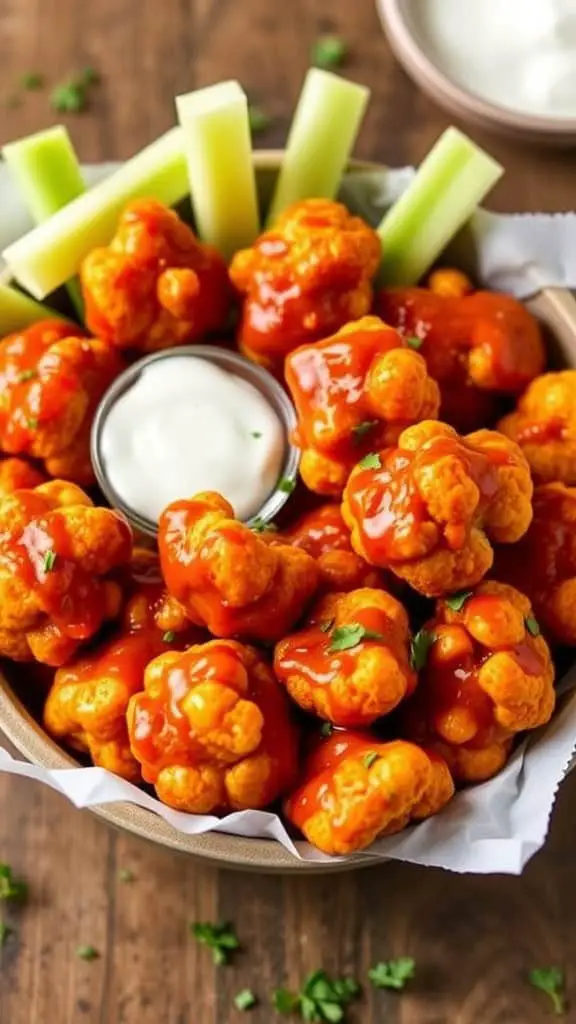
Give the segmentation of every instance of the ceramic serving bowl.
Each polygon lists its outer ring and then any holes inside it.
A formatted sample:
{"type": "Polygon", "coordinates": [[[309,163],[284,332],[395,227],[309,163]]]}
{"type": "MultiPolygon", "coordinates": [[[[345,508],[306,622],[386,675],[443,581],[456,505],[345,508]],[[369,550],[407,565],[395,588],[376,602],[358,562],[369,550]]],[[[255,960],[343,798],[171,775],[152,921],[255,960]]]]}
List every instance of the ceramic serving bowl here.
{"type": "MultiPolygon", "coordinates": [[[[296,859],[278,843],[272,840],[240,837],[212,831],[200,836],[187,836],[177,831],[154,813],[128,803],[120,802],[91,810],[111,825],[166,847],[207,860],[216,865],[246,870],[292,874],[317,874],[356,869],[379,861],[363,854],[340,860],[316,862],[296,859]]],[[[31,762],[48,769],[65,769],[77,765],[73,757],[63,751],[43,730],[26,709],[9,682],[0,673],[0,728],[19,751],[31,762]]],[[[576,301],[569,292],[561,289],[545,289],[527,303],[529,309],[541,321],[551,345],[551,358],[555,365],[576,366],[576,301]]],[[[283,151],[258,151],[254,155],[261,195],[264,202],[280,165],[283,151]]],[[[378,165],[355,162],[350,168],[351,173],[369,170],[386,170],[378,165]]]]}
{"type": "Polygon", "coordinates": [[[419,12],[427,0],[376,0],[376,5],[386,34],[395,55],[406,71],[419,87],[436,102],[457,117],[516,139],[555,146],[573,146],[576,142],[576,118],[554,118],[518,112],[492,103],[469,91],[450,78],[428,55],[419,12]]]}

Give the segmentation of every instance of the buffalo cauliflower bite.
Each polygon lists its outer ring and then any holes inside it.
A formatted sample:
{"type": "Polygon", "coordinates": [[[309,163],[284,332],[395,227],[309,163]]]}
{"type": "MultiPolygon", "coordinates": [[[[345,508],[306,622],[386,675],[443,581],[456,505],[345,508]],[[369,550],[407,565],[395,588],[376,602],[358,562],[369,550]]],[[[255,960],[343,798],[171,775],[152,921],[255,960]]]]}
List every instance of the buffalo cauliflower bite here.
{"type": "Polygon", "coordinates": [[[337,496],[341,494],[352,467],[366,452],[394,444],[405,426],[437,415],[440,401],[438,387],[428,374],[425,361],[419,354],[405,345],[399,333],[371,315],[347,324],[330,338],[298,348],[287,357],[285,367],[286,380],[296,406],[298,421],[295,440],[302,450],[300,472],[306,486],[317,493],[337,496]]]}
{"type": "Polygon", "coordinates": [[[430,278],[430,288],[404,287],[384,289],[377,294],[376,312],[405,335],[421,343],[419,350],[426,361],[430,375],[439,383],[442,401],[439,416],[461,431],[469,431],[494,422],[497,418],[501,396],[518,395],[545,367],[545,349],[539,325],[523,305],[511,296],[484,291],[473,291],[465,276],[451,270],[439,270],[430,278]]]}
{"type": "Polygon", "coordinates": [[[108,574],[129,562],[133,537],[128,524],[118,513],[106,508],[96,508],[80,488],[65,481],[54,480],[31,490],[18,490],[0,500],[0,654],[17,661],[36,660],[52,666],[60,666],[70,659],[81,644],[95,635],[105,621],[117,617],[121,609],[121,586],[108,574]]]}
{"type": "Polygon", "coordinates": [[[301,614],[318,586],[319,570],[313,558],[303,550],[277,541],[271,532],[258,534],[234,518],[232,506],[219,494],[205,491],[190,499],[173,502],[163,512],[159,522],[158,539],[162,572],[168,591],[182,606],[192,621],[207,628],[214,636],[229,637],[235,636],[260,641],[275,641],[284,636],[301,614]]]}
{"type": "Polygon", "coordinates": [[[381,259],[381,243],[375,231],[359,217],[352,216],[342,204],[325,199],[308,199],[291,205],[277,220],[271,229],[262,234],[251,248],[240,251],[234,256],[230,268],[232,282],[244,298],[239,343],[244,354],[271,369],[281,370],[284,357],[299,345],[325,337],[349,321],[361,317],[369,311],[373,294],[371,282],[381,259]]]}
{"type": "Polygon", "coordinates": [[[123,367],[118,355],[99,339],[74,337],[72,326],[62,321],[41,321],[19,333],[8,336],[0,342],[0,449],[7,454],[23,455],[42,460],[50,476],[64,478],[86,486],[94,481],[89,450],[89,438],[93,415],[102,395],[123,367]]]}
{"type": "Polygon", "coordinates": [[[513,587],[488,580],[472,590],[438,602],[435,615],[420,634],[420,642],[428,649],[415,694],[402,711],[402,732],[410,739],[430,744],[446,758],[455,778],[461,781],[479,781],[492,775],[504,765],[513,735],[545,725],[552,715],[555,703],[554,670],[548,646],[539,632],[529,599],[513,587]]]}
{"type": "Polygon", "coordinates": [[[560,482],[536,486],[533,501],[534,518],[528,532],[516,546],[496,548],[495,571],[496,577],[516,586],[531,599],[537,619],[551,642],[576,645],[576,487],[569,488],[560,482]]]}
{"type": "Polygon", "coordinates": [[[338,504],[329,502],[305,513],[278,535],[279,539],[304,550],[315,559],[320,573],[320,584],[323,591],[346,592],[363,587],[377,587],[384,584],[384,574],[373,567],[352,550],[350,532],[344,521],[338,504]]]}
{"type": "Polygon", "coordinates": [[[400,602],[383,590],[365,588],[346,594],[329,594],[319,600],[310,613],[304,628],[280,641],[276,646],[274,664],[276,676],[297,704],[340,726],[366,726],[395,708],[415,688],[416,676],[409,664],[409,626],[407,614],[400,602]]]}
{"type": "Polygon", "coordinates": [[[499,421],[498,429],[520,446],[527,459],[536,482],[545,483],[559,481],[569,485],[576,485],[576,370],[545,373],[533,381],[519,400],[514,411],[499,421]]]}
{"type": "Polygon", "coordinates": [[[493,560],[493,543],[514,543],[527,531],[532,515],[531,499],[533,489],[528,466],[518,446],[495,431],[481,430],[462,438],[448,425],[427,420],[402,432],[397,447],[369,455],[352,471],[344,493],[342,509],[344,518],[350,528],[354,549],[371,564],[390,570],[424,596],[437,597],[478,583],[491,567],[493,560]]]}
{"type": "Polygon", "coordinates": [[[317,743],[305,761],[302,784],[285,801],[285,813],[290,822],[300,830],[310,842],[327,854],[347,854],[366,848],[377,838],[398,832],[409,824],[436,814],[449,802],[454,792],[454,785],[446,763],[435,753],[401,740],[384,743],[366,733],[336,731],[328,738],[317,743]]]}
{"type": "Polygon", "coordinates": [[[196,341],[225,325],[230,305],[230,289],[225,262],[215,248],[198,240],[191,229],[173,211],[154,199],[139,199],[129,204],[121,215],[115,236],[109,246],[93,250],[84,260],[81,267],[81,279],[86,308],[86,323],[93,332],[110,344],[119,348],[151,352],[196,341]]]}
{"type": "Polygon", "coordinates": [[[127,720],[132,753],[141,765],[143,778],[154,785],[160,800],[177,809],[194,813],[207,813],[265,807],[293,785],[297,768],[297,735],[291,721],[288,704],[268,665],[254,649],[229,640],[213,640],[204,644],[193,646],[183,653],[166,653],[153,660],[144,671],[144,691],[130,698],[127,720]]]}
{"type": "Polygon", "coordinates": [[[34,488],[46,481],[46,477],[39,470],[24,459],[8,457],[0,460],[0,499],[16,490],[34,488]]]}

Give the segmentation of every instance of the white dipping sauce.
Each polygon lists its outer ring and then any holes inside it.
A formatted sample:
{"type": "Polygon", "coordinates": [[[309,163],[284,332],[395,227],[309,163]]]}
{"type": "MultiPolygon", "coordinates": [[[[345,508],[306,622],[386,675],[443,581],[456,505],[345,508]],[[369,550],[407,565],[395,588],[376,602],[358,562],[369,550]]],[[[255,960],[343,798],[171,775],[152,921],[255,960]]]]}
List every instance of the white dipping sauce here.
{"type": "Polygon", "coordinates": [[[154,522],[170,502],[207,490],[217,491],[229,500],[238,518],[245,520],[258,513],[280,477],[285,453],[285,435],[280,419],[261,393],[251,384],[202,358],[173,356],[150,363],[112,406],[102,426],[100,451],[104,469],[113,488],[127,506],[154,522]]]}
{"type": "Polygon", "coordinates": [[[431,60],[457,84],[493,103],[520,112],[555,118],[576,116],[576,0],[412,0],[410,7],[421,44],[431,60]]]}

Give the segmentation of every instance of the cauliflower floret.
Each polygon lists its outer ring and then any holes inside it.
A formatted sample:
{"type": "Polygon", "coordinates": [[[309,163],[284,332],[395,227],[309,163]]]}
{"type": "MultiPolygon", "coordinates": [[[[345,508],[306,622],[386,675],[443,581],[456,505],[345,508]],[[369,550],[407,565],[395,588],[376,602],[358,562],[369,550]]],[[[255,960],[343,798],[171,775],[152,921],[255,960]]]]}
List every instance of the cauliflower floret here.
{"type": "Polygon", "coordinates": [[[42,321],[19,333],[8,336],[0,342],[0,448],[7,453],[27,456],[43,460],[49,475],[69,479],[86,486],[94,481],[89,450],[89,435],[94,412],[104,392],[123,367],[118,355],[99,339],[71,336],[72,326],[62,321],[42,321]]]}
{"type": "Polygon", "coordinates": [[[37,468],[24,459],[7,457],[0,460],[0,499],[18,489],[31,489],[43,483],[46,478],[37,468]]]}
{"type": "Polygon", "coordinates": [[[384,743],[366,733],[357,733],[337,730],[328,738],[317,743],[308,757],[304,767],[302,784],[285,801],[285,816],[316,846],[327,854],[346,854],[366,848],[378,837],[399,831],[413,820],[420,820],[438,812],[449,802],[455,790],[448,768],[439,756],[402,740],[384,743]]]}
{"type": "Polygon", "coordinates": [[[467,431],[493,422],[498,415],[499,399],[502,395],[518,395],[545,367],[545,349],[539,325],[523,305],[511,296],[481,291],[471,293],[470,282],[456,271],[442,270],[431,275],[429,288],[391,288],[380,291],[376,299],[376,312],[406,336],[422,342],[419,351],[426,361],[429,373],[439,384],[442,399],[440,417],[461,431],[467,431]]]}
{"type": "Polygon", "coordinates": [[[297,767],[297,736],[290,719],[288,705],[267,664],[255,650],[234,641],[215,640],[189,648],[183,653],[163,654],[147,665],[143,691],[130,699],[127,719],[132,753],[140,764],[144,779],[154,785],[159,799],[172,807],[193,813],[209,813],[268,806],[294,783],[297,767]]]}
{"type": "Polygon", "coordinates": [[[369,455],[352,471],[344,493],[342,513],[351,531],[353,548],[372,565],[390,569],[420,593],[429,597],[441,596],[479,582],[491,567],[493,560],[492,542],[514,543],[527,531],[532,515],[531,499],[533,490],[528,466],[520,450],[515,444],[494,431],[482,430],[461,439],[450,426],[434,421],[426,421],[403,431],[397,447],[369,455]]]}
{"type": "Polygon", "coordinates": [[[57,667],[70,659],[82,642],[94,636],[106,620],[116,618],[121,611],[121,587],[107,574],[130,561],[132,538],[130,527],[120,515],[110,509],[93,507],[89,497],[74,484],[55,480],[30,490],[18,490],[0,500],[0,654],[20,660],[35,660],[57,667]]]}
{"type": "Polygon", "coordinates": [[[86,322],[92,331],[111,345],[121,348],[151,352],[196,341],[225,325],[230,305],[230,290],[225,262],[215,248],[198,240],[191,229],[173,211],[154,199],[139,199],[129,204],[121,215],[115,236],[109,246],[93,250],[84,260],[81,267],[81,279],[86,306],[86,322]]]}
{"type": "Polygon", "coordinates": [[[514,411],[499,421],[498,429],[520,446],[529,463],[534,479],[540,483],[559,481],[569,485],[576,485],[576,370],[545,373],[533,381],[519,400],[514,411]]]}
{"type": "Polygon", "coordinates": [[[530,598],[538,621],[551,642],[576,645],[576,487],[567,487],[561,483],[543,484],[535,488],[533,502],[534,518],[528,531],[519,543],[513,546],[496,548],[495,573],[496,577],[516,586],[530,598]]]}
{"type": "Polygon", "coordinates": [[[291,205],[278,219],[272,228],[261,235],[251,248],[240,251],[234,256],[230,268],[232,282],[244,298],[239,344],[244,354],[271,369],[281,371],[284,357],[298,345],[325,337],[349,321],[364,316],[370,309],[373,294],[371,282],[381,259],[381,245],[377,233],[358,217],[352,216],[342,204],[325,199],[309,199],[291,205]]]}
{"type": "Polygon", "coordinates": [[[393,444],[407,425],[437,415],[440,399],[437,384],[428,375],[423,357],[405,345],[399,333],[376,317],[368,316],[342,327],[335,335],[322,341],[299,347],[287,357],[285,366],[286,380],[297,410],[298,422],[295,440],[303,451],[300,471],[305,484],[311,490],[321,494],[340,495],[352,467],[367,452],[393,444]]]}
{"type": "Polygon", "coordinates": [[[382,590],[365,588],[346,594],[328,594],[314,606],[303,629],[284,638],[276,646],[274,662],[275,673],[294,701],[307,711],[312,711],[339,726],[366,726],[391,711],[414,689],[416,677],[409,664],[409,624],[405,609],[394,597],[382,590]]]}
{"type": "Polygon", "coordinates": [[[270,533],[257,534],[244,524],[234,519],[233,507],[219,494],[207,491],[190,499],[174,502],[165,509],[160,519],[158,539],[162,571],[169,593],[181,604],[192,621],[207,627],[213,635],[225,637],[237,636],[251,640],[274,641],[283,636],[299,617],[318,586],[319,571],[314,559],[303,550],[276,541],[270,533]]]}
{"type": "Polygon", "coordinates": [[[488,580],[472,590],[438,602],[435,615],[423,631],[428,640],[429,648],[416,693],[403,710],[403,734],[409,738],[431,744],[446,758],[456,778],[465,781],[476,781],[496,772],[506,760],[511,738],[518,733],[540,727],[549,721],[555,706],[554,669],[548,646],[540,633],[528,598],[513,587],[488,580]],[[475,754],[461,756],[461,749],[475,754]]]}

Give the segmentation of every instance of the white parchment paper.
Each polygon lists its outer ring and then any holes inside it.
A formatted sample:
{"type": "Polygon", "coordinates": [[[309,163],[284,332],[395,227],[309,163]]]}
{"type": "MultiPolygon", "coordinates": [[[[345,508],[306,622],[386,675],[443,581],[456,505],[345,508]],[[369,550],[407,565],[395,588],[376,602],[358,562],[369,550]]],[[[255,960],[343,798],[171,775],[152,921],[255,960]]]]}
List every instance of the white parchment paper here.
{"type": "MultiPolygon", "coordinates": [[[[459,793],[440,814],[393,837],[382,839],[354,859],[358,861],[395,859],[462,872],[519,874],[530,858],[544,843],[557,790],[569,766],[576,748],[576,666],[561,683],[559,707],[551,723],[519,747],[504,770],[494,779],[459,793]]],[[[547,286],[576,287],[576,214],[554,215],[496,215],[481,210],[450,248],[450,258],[464,269],[471,269],[485,286],[526,298],[547,286]]],[[[138,788],[101,768],[73,768],[50,771],[16,759],[0,746],[0,770],[37,780],[60,792],[79,808],[128,801],[157,814],[177,830],[193,836],[210,831],[273,839],[279,842],[296,857],[317,862],[333,860],[304,842],[293,842],[278,815],[263,811],[242,811],[223,817],[192,815],[172,810],[138,788]]],[[[398,170],[352,174],[344,181],[340,196],[349,206],[375,224],[392,200],[405,188],[414,172],[410,167],[398,170]]],[[[0,164],[0,251],[31,226],[6,168],[0,164]]],[[[110,173],[114,164],[85,168],[86,180],[91,184],[110,173]]]]}

